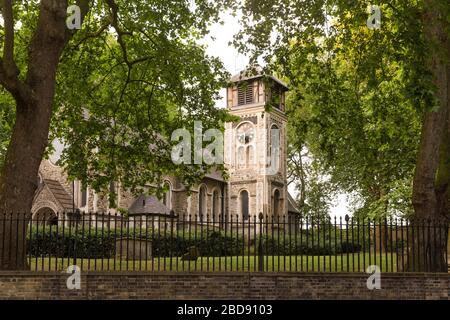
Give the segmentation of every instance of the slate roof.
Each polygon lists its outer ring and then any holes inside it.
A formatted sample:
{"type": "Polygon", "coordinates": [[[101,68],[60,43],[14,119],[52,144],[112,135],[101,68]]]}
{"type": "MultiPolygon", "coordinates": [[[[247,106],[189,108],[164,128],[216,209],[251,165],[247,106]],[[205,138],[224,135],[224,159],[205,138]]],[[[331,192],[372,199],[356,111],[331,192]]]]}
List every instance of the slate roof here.
{"type": "Polygon", "coordinates": [[[222,176],[222,173],[219,171],[213,171],[205,175],[205,178],[209,178],[215,180],[223,182],[225,182],[225,181],[222,176]]]}
{"type": "Polygon", "coordinates": [[[275,77],[271,75],[267,75],[262,73],[262,69],[261,71],[260,69],[256,71],[256,74],[248,73],[246,71],[242,71],[239,73],[232,76],[230,80],[232,82],[237,82],[266,77],[267,77],[278,83],[280,85],[286,90],[289,90],[288,86],[282,81],[275,77]]]}
{"type": "Polygon", "coordinates": [[[293,213],[300,214],[300,212],[296,207],[296,203],[292,196],[291,196],[289,192],[288,193],[288,213],[293,213]]]}
{"type": "Polygon", "coordinates": [[[153,195],[147,196],[149,195],[141,195],[135,200],[128,210],[131,215],[142,214],[147,214],[170,215],[170,209],[166,206],[160,201],[159,201],[157,197],[153,195]]]}
{"type": "Polygon", "coordinates": [[[60,204],[64,209],[66,211],[71,211],[73,208],[73,201],[71,196],[58,181],[54,180],[44,179],[44,183],[48,188],[55,198],[60,204]]]}

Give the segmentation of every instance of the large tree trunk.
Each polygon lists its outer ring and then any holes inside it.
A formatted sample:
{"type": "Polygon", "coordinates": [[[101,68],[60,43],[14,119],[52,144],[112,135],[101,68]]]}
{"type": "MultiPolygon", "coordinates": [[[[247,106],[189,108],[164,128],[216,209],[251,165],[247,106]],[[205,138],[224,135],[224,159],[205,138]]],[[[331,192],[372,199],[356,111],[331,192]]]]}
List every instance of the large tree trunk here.
{"type": "Polygon", "coordinates": [[[442,6],[449,6],[437,0],[426,0],[426,12],[423,19],[424,30],[426,39],[430,42],[431,54],[429,62],[429,70],[431,71],[436,89],[436,97],[439,104],[438,108],[426,112],[421,135],[421,139],[414,180],[413,193],[413,203],[415,211],[415,218],[413,222],[414,229],[421,230],[421,234],[414,239],[415,252],[411,249],[410,256],[412,261],[408,262],[407,269],[417,271],[447,272],[447,263],[445,259],[445,251],[448,233],[447,227],[445,227],[445,238],[440,232],[438,237],[433,231],[429,232],[427,228],[423,228],[424,223],[438,221],[446,226],[450,215],[449,209],[450,157],[449,143],[450,131],[450,110],[449,97],[450,67],[449,63],[450,41],[446,32],[448,25],[442,6]]]}
{"type": "Polygon", "coordinates": [[[38,23],[29,47],[28,69],[27,76],[24,82],[10,76],[3,80],[5,87],[14,89],[18,85],[27,89],[20,92],[12,90],[16,103],[16,119],[4,166],[1,172],[0,183],[0,270],[26,269],[26,230],[36,186],[39,167],[46,147],[48,143],[48,136],[55,90],[56,71],[61,53],[69,37],[65,22],[67,4],[67,0],[42,0],[38,23]]]}
{"type": "Polygon", "coordinates": [[[47,144],[51,110],[51,103],[43,106],[19,106],[16,121],[0,179],[0,206],[2,214],[0,218],[0,269],[26,269],[25,256],[25,235],[30,214],[33,198],[37,185],[37,177],[40,163],[47,144]]]}

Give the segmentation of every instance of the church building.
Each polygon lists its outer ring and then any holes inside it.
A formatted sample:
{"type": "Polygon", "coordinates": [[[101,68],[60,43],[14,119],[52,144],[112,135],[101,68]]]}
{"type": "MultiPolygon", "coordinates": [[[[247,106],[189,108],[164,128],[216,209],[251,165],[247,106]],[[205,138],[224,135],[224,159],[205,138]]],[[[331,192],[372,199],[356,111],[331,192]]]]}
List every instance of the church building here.
{"type": "Polygon", "coordinates": [[[33,218],[56,224],[60,219],[67,218],[74,214],[90,213],[95,217],[109,215],[119,217],[125,212],[131,217],[176,215],[175,217],[197,215],[199,220],[206,219],[217,221],[222,221],[231,217],[244,221],[261,213],[265,216],[274,217],[299,215],[294,201],[288,192],[286,175],[287,165],[287,118],[285,112],[285,95],[288,90],[287,86],[275,77],[261,74],[248,77],[241,73],[232,77],[228,88],[226,101],[229,112],[241,119],[237,122],[226,123],[224,137],[224,156],[225,166],[228,172],[228,179],[224,180],[219,172],[212,172],[206,175],[198,185],[192,188],[189,195],[184,185],[176,177],[170,176],[165,177],[164,182],[169,190],[162,199],[149,195],[141,195],[137,197],[117,184],[111,184],[110,188],[117,194],[117,208],[109,208],[108,194],[100,194],[89,188],[83,188],[81,182],[68,180],[63,168],[55,164],[55,159],[42,160],[39,173],[39,185],[35,195],[32,210],[33,218]]]}

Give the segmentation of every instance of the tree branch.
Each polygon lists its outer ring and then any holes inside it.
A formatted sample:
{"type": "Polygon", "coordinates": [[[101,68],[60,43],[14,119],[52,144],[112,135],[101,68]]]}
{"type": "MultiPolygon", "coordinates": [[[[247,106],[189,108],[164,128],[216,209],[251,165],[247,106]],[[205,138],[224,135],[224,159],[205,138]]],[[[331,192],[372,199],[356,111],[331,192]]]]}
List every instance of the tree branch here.
{"type": "Polygon", "coordinates": [[[25,101],[31,95],[31,91],[24,83],[19,80],[19,70],[14,59],[14,24],[12,0],[3,0],[2,5],[2,14],[4,22],[5,34],[4,39],[3,58],[0,58],[0,83],[4,86],[6,90],[10,92],[16,100],[25,101]]]}
{"type": "Polygon", "coordinates": [[[133,64],[129,61],[126,46],[123,40],[123,36],[126,35],[132,35],[132,33],[121,30],[118,20],[118,7],[114,0],[106,0],[106,2],[111,10],[112,14],[112,19],[111,23],[112,27],[116,30],[118,38],[117,40],[122,50],[125,63],[128,65],[129,69],[131,69],[132,65],[133,64]]]}
{"type": "Polygon", "coordinates": [[[18,73],[18,69],[15,63],[14,58],[14,25],[12,4],[12,0],[3,0],[3,15],[5,30],[4,50],[3,55],[3,67],[7,77],[10,78],[17,77],[18,73]]]}
{"type": "Polygon", "coordinates": [[[109,26],[111,22],[112,21],[108,21],[102,25],[97,31],[88,34],[73,45],[74,49],[76,49],[84,42],[89,39],[96,38],[100,36],[109,26]]]}
{"type": "MultiPolygon", "coordinates": [[[[3,56],[0,60],[0,83],[8,91],[9,91],[18,102],[23,102],[33,100],[33,91],[30,86],[30,80],[37,76],[33,73],[35,65],[32,57],[28,62],[29,67],[26,81],[22,81],[18,78],[20,72],[14,60],[14,20],[12,0],[2,0],[2,14],[4,21],[5,31],[3,56]]],[[[49,39],[55,36],[57,32],[51,33],[46,22],[40,20],[34,33],[31,45],[33,47],[34,42],[39,42],[44,38],[49,39]]],[[[82,21],[89,10],[89,4],[92,0],[77,0],[76,3],[81,8],[82,21]]],[[[43,10],[55,10],[56,6],[51,5],[46,1],[41,1],[41,15],[43,10]]],[[[62,35],[64,44],[71,38],[72,34],[68,28],[62,35]]],[[[37,54],[32,56],[37,57],[42,55],[37,54]]]]}

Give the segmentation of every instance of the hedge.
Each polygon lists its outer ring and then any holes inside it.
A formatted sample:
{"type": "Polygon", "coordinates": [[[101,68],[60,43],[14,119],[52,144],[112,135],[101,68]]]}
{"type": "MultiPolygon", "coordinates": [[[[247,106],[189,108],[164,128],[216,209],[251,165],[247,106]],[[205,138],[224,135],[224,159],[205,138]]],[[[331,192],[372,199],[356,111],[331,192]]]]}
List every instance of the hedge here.
{"type": "Polygon", "coordinates": [[[29,255],[36,257],[48,256],[57,257],[69,257],[88,258],[111,258],[115,256],[115,239],[127,237],[137,239],[150,240],[152,244],[152,255],[157,257],[180,256],[187,252],[189,247],[194,246],[198,248],[200,255],[205,256],[226,256],[247,254],[249,249],[252,254],[259,249],[259,240],[261,240],[263,254],[272,255],[331,255],[343,253],[353,253],[361,251],[363,243],[355,243],[336,240],[321,236],[318,241],[316,234],[313,244],[311,235],[304,234],[293,237],[263,235],[251,240],[250,244],[241,236],[226,234],[220,231],[205,231],[201,232],[175,231],[173,237],[167,232],[149,229],[136,230],[106,230],[98,229],[70,230],[52,229],[48,227],[38,229],[34,227],[27,235],[27,251],[29,255]]]}
{"type": "MultiPolygon", "coordinates": [[[[362,242],[357,243],[355,239],[355,243],[342,241],[341,243],[339,239],[335,240],[332,238],[324,238],[321,235],[317,240],[317,234],[313,242],[311,237],[307,237],[304,235],[300,235],[296,238],[271,237],[264,234],[261,238],[261,244],[263,252],[270,255],[332,255],[344,253],[356,253],[361,251],[363,247],[362,242]]],[[[259,246],[258,242],[255,244],[259,246]]],[[[256,241],[259,241],[259,238],[256,241]]]]}
{"type": "Polygon", "coordinates": [[[169,233],[158,233],[158,231],[152,232],[152,230],[123,230],[106,230],[96,229],[88,229],[75,231],[73,230],[57,231],[46,228],[38,230],[34,229],[27,235],[27,253],[32,256],[72,257],[76,255],[79,258],[111,258],[115,256],[115,243],[116,239],[128,237],[135,239],[148,240],[152,241],[152,254],[157,257],[168,256],[180,256],[188,251],[189,247],[194,246],[198,248],[201,255],[208,256],[216,256],[235,255],[242,254],[243,250],[243,239],[229,236],[221,232],[213,231],[200,233],[176,231],[172,238],[169,233]]]}

